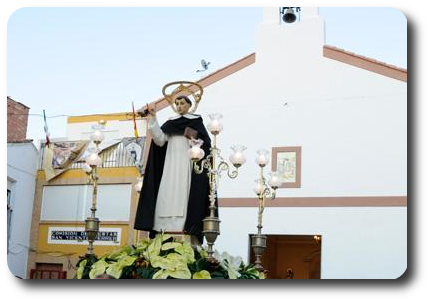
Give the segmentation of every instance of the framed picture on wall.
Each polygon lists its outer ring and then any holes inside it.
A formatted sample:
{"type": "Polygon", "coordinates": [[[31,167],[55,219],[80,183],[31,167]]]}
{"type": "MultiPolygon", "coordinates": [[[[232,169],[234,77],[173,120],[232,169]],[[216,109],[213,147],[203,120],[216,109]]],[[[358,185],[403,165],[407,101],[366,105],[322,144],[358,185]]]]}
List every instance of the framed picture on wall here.
{"type": "Polygon", "coordinates": [[[292,147],[272,147],[272,171],[278,171],[280,176],[282,180],[282,184],[280,188],[301,188],[301,146],[294,146],[292,147]]]}

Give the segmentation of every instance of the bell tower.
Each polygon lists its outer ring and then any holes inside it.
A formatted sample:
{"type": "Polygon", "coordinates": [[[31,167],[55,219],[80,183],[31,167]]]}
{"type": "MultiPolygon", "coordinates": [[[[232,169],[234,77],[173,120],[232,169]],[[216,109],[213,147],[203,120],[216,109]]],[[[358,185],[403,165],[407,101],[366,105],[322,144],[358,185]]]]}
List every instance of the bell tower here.
{"type": "MultiPolygon", "coordinates": [[[[318,7],[293,7],[289,8],[277,7],[268,7],[263,9],[263,21],[259,25],[257,31],[257,46],[256,59],[258,63],[271,65],[273,59],[282,57],[291,64],[297,58],[313,60],[322,56],[323,48],[325,41],[325,35],[324,20],[318,13],[318,7]]],[[[278,65],[283,63],[279,62],[273,62],[278,65]]]]}

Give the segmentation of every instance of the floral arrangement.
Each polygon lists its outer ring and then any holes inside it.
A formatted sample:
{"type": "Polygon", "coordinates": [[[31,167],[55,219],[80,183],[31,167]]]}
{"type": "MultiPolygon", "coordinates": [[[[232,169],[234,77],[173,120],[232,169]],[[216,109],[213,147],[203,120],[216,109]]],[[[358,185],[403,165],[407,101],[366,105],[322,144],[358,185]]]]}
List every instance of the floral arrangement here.
{"type": "Polygon", "coordinates": [[[246,266],[240,257],[234,257],[225,252],[220,255],[217,251],[213,254],[217,261],[211,262],[206,259],[208,252],[199,246],[195,251],[188,242],[175,239],[170,235],[163,234],[159,234],[153,239],[144,239],[135,246],[125,246],[115,251],[106,254],[99,258],[93,255],[87,255],[81,258],[77,264],[76,279],[95,279],[102,275],[106,274],[115,279],[264,279],[264,274],[259,272],[252,264],[246,266]]]}

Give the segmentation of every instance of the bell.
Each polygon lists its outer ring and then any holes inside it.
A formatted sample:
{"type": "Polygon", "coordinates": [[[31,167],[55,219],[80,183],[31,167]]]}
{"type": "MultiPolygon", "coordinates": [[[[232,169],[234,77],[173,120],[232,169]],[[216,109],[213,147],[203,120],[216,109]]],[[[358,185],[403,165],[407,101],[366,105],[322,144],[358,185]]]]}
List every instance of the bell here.
{"type": "Polygon", "coordinates": [[[283,21],[287,23],[291,23],[295,22],[297,18],[293,10],[293,8],[288,8],[286,14],[284,14],[283,18],[282,16],[283,21]]]}

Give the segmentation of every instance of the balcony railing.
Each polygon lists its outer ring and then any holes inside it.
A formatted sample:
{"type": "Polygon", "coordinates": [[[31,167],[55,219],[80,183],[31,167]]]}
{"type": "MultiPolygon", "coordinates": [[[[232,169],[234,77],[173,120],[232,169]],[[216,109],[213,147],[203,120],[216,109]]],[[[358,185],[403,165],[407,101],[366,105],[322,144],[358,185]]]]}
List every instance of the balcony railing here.
{"type": "MultiPolygon", "coordinates": [[[[140,162],[141,158],[135,158],[126,148],[124,142],[119,142],[118,144],[112,147],[109,147],[106,149],[113,148],[108,151],[103,151],[99,154],[102,160],[101,168],[114,168],[119,167],[138,166],[140,162]]],[[[69,165],[68,169],[82,169],[86,159],[82,158],[69,165]]],[[[42,171],[44,163],[45,145],[46,144],[42,143],[39,158],[39,163],[38,168],[42,171]]],[[[72,143],[77,141],[63,141],[60,143],[72,143]]],[[[143,156],[143,148],[139,155],[143,156]]]]}

